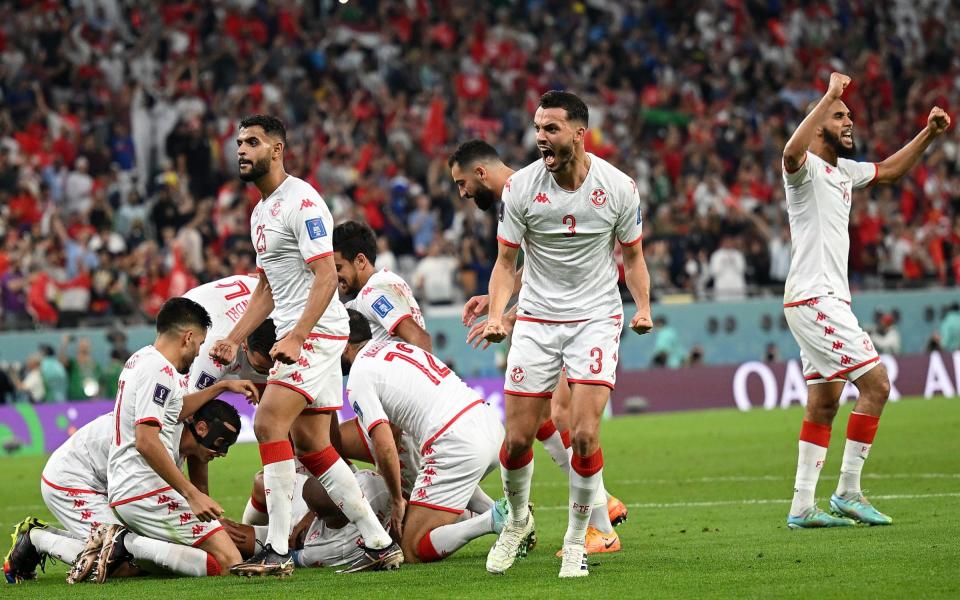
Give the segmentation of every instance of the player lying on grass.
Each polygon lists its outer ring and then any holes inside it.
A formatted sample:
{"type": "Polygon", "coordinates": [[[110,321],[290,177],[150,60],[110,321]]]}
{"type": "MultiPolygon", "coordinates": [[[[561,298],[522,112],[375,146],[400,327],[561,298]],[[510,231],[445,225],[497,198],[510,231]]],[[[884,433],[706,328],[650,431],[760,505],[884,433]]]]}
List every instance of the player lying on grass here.
{"type": "MultiPolygon", "coordinates": [[[[201,549],[145,537],[123,528],[107,504],[107,475],[109,446],[115,435],[114,413],[108,413],[85,425],[52,454],[43,471],[41,491],[45,505],[66,530],[58,529],[30,516],[14,527],[12,546],[4,561],[4,571],[8,584],[35,578],[38,565],[42,568],[48,556],[73,565],[68,582],[74,583],[83,579],[93,571],[97,580],[102,581],[109,575],[116,576],[133,575],[140,571],[129,562],[150,563],[164,570],[181,575],[202,576],[215,573],[218,566],[210,554],[201,549]],[[109,541],[108,548],[104,553],[104,541],[109,541]]],[[[185,424],[177,425],[179,440],[173,460],[180,467],[187,457],[205,463],[225,454],[239,432],[240,420],[236,410],[224,401],[213,400],[203,405],[185,424]]],[[[174,501],[163,495],[168,511],[174,501]]]]}
{"type": "MultiPolygon", "coordinates": [[[[369,324],[362,314],[350,309],[350,339],[343,355],[343,370],[348,373],[347,397],[371,441],[371,452],[392,496],[390,526],[400,538],[405,560],[428,562],[442,559],[477,537],[499,531],[505,516],[503,503],[491,506],[487,512],[466,520],[457,521],[474,497],[478,483],[496,467],[504,430],[495,412],[450,369],[430,353],[402,342],[372,342],[369,324]],[[391,424],[408,433],[422,457],[419,473],[407,501],[403,494],[398,453],[391,424]]],[[[523,553],[535,541],[532,537],[524,541],[523,553]]]]}

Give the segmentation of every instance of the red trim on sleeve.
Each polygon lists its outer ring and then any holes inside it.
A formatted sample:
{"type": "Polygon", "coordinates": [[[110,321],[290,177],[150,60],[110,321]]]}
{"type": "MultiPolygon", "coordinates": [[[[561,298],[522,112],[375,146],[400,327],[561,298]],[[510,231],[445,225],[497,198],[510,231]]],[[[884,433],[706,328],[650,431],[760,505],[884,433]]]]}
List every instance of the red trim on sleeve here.
{"type": "Polygon", "coordinates": [[[643,237],[642,233],[638,238],[633,241],[630,242],[626,242],[620,241],[621,246],[628,247],[633,246],[641,242],[643,238],[643,237]]]}
{"type": "Polygon", "coordinates": [[[522,397],[526,397],[549,398],[553,396],[553,392],[527,392],[515,391],[504,388],[504,394],[507,394],[522,397]]]}
{"type": "Polygon", "coordinates": [[[465,512],[461,509],[457,509],[435,505],[413,500],[408,501],[408,505],[412,505],[419,506],[435,510],[443,511],[448,512],[459,515],[465,512]]]}
{"type": "Polygon", "coordinates": [[[389,425],[389,421],[386,419],[379,419],[375,421],[367,428],[367,430],[368,434],[372,436],[372,430],[377,426],[385,423],[389,425]]]}
{"type": "Polygon", "coordinates": [[[305,264],[309,264],[315,261],[332,255],[333,254],[332,250],[324,253],[313,256],[305,260],[305,264]]]}
{"type": "Polygon", "coordinates": [[[568,383],[571,383],[587,385],[601,385],[607,387],[612,390],[614,389],[614,384],[610,382],[599,380],[594,380],[572,379],[568,378],[568,383]]]}
{"type": "Polygon", "coordinates": [[[135,426],[140,424],[149,423],[153,423],[157,425],[162,430],[162,423],[158,418],[154,417],[148,417],[136,421],[134,424],[135,426]]]}
{"type": "Polygon", "coordinates": [[[224,529],[225,528],[221,525],[213,529],[203,536],[197,540],[192,544],[193,547],[197,547],[199,546],[210,537],[216,533],[224,529]]]}
{"type": "Polygon", "coordinates": [[[173,489],[172,486],[166,486],[140,495],[116,501],[108,505],[112,508],[156,495],[173,489]]]}
{"type": "Polygon", "coordinates": [[[401,322],[409,318],[412,318],[412,314],[408,313],[403,315],[396,321],[388,332],[390,336],[395,336],[395,331],[401,322]]]}
{"type": "Polygon", "coordinates": [[[462,409],[455,415],[441,428],[430,438],[422,445],[421,450],[422,455],[426,453],[426,449],[430,447],[434,441],[444,433],[456,421],[464,414],[473,408],[481,404],[485,404],[483,400],[478,399],[473,402],[462,409]]]}
{"type": "Polygon", "coordinates": [[[41,475],[42,482],[54,489],[74,494],[93,494],[106,496],[105,492],[100,492],[95,490],[75,488],[60,486],[51,482],[41,475]]]}
{"type": "Polygon", "coordinates": [[[308,403],[313,403],[313,397],[303,390],[291,384],[282,381],[274,380],[268,380],[265,385],[279,385],[286,388],[293,390],[299,393],[304,396],[308,403]]]}
{"type": "Polygon", "coordinates": [[[869,183],[864,187],[871,187],[877,182],[879,174],[879,164],[877,163],[873,163],[875,168],[875,173],[873,177],[869,183]]]}
{"type": "Polygon", "coordinates": [[[367,454],[366,461],[372,464],[376,462],[371,451],[364,432],[358,418],[352,419],[355,423],[362,443],[367,454]]]}
{"type": "Polygon", "coordinates": [[[497,238],[498,242],[499,242],[511,248],[520,248],[520,244],[509,241],[502,237],[498,235],[497,238]]]}
{"type": "Polygon", "coordinates": [[[791,170],[786,167],[785,162],[782,166],[787,174],[791,174],[795,173],[800,170],[806,162],[807,158],[807,155],[805,151],[802,161],[795,169],[791,170]]]}

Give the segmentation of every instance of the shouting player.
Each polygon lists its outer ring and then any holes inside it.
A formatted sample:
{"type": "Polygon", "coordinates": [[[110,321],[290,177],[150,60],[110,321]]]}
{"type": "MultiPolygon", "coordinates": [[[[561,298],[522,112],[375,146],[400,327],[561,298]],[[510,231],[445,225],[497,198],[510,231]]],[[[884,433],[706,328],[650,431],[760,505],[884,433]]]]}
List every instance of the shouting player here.
{"type": "Polygon", "coordinates": [[[912,141],[880,163],[857,162],[852,114],[841,98],[851,78],[839,73],[832,73],[826,94],[803,119],[783,150],[783,175],[792,241],[791,262],[784,295],[784,312],[789,328],[800,347],[803,370],[808,387],[808,399],[800,432],[799,455],[794,494],[787,523],[790,528],[845,526],[859,522],[876,525],[892,523],[891,517],[877,511],[862,493],[859,480],[890,391],[888,376],[867,333],[862,330],[850,307],[851,297],[847,277],[849,245],[848,225],[853,191],[878,183],[894,183],[917,163],[927,147],[950,126],[950,117],[939,107],[932,108],[925,127],[912,141]],[[852,381],[860,393],[848,422],[839,484],[829,503],[836,517],[816,507],[815,489],[826,455],[833,422],[845,382],[852,381]]]}
{"type": "Polygon", "coordinates": [[[341,294],[357,296],[345,305],[361,313],[370,323],[374,341],[394,340],[406,342],[432,352],[432,343],[419,306],[408,284],[397,274],[386,269],[376,270],[377,244],[375,234],[368,224],[351,221],[335,226],[333,233],[334,257],[341,294]]]}
{"type": "Polygon", "coordinates": [[[285,575],[294,569],[288,546],[296,472],[291,434],[302,462],[362,534],[364,555],[350,570],[399,568],[403,553],[379,522],[349,469],[329,440],[332,417],[342,404],[342,375],[339,361],[349,333],[345,309],[336,294],[338,284],[331,240],[334,221],[322,198],[310,184],[285,172],[283,162],[286,134],[283,124],[273,116],[257,115],[241,120],[237,138],[239,177],[257,187],[262,197],[251,215],[251,232],[260,279],[243,315],[226,338],[215,343],[210,356],[225,363],[233,362],[240,343],[272,313],[278,340],[269,353],[276,362],[255,415],[254,429],[258,439],[268,495],[269,531],[264,549],[232,570],[237,575],[285,575]]]}
{"type": "MultiPolygon", "coordinates": [[[[500,202],[506,182],[515,172],[503,163],[494,147],[481,140],[471,140],[460,145],[447,161],[462,198],[473,199],[481,210],[487,211],[500,202]]],[[[561,371],[560,378],[543,415],[544,421],[535,435],[555,462],[565,473],[569,473],[569,409],[570,391],[565,372],[561,371]]],[[[601,475],[595,507],[591,511],[585,546],[588,553],[617,552],[622,547],[619,537],[613,528],[627,519],[627,508],[621,501],[607,492],[601,475]]],[[[465,304],[462,322],[471,329],[466,340],[476,347],[483,343],[490,345],[482,339],[485,322],[476,322],[477,318],[486,314],[489,304],[489,296],[474,296],[465,304]]],[[[517,318],[516,305],[502,318],[508,334],[513,330],[517,318]]],[[[517,293],[521,288],[522,268],[517,270],[513,294],[517,293]]]]}
{"type": "Polygon", "coordinates": [[[518,252],[522,242],[525,247],[525,265],[505,383],[506,435],[500,458],[503,486],[510,505],[510,518],[487,558],[487,570],[501,574],[513,564],[523,540],[535,529],[528,503],[533,467],[531,445],[539,427],[543,411],[565,366],[571,389],[570,424],[572,452],[570,464],[568,525],[562,548],[561,577],[588,576],[584,539],[603,464],[599,438],[599,422],[615,381],[623,314],[613,253],[615,242],[622,244],[626,283],[638,308],[629,326],[640,335],[651,330],[648,272],[643,258],[640,201],[634,181],[611,165],[583,149],[589,111],[581,99],[569,92],[551,91],[543,95],[533,122],[542,159],[515,173],[504,185],[498,232],[498,256],[491,275],[489,316],[483,338],[498,343],[508,335],[502,317],[514,286],[518,252]]]}

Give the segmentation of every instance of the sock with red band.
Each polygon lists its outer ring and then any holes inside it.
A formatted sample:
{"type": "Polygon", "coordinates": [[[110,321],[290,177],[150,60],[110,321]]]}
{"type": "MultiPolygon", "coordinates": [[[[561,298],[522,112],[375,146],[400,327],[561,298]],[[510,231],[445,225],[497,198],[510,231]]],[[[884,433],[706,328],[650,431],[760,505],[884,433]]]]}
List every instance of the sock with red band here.
{"type": "Polygon", "coordinates": [[[267,507],[251,496],[248,500],[243,512],[242,523],[252,525],[266,525],[268,522],[268,514],[267,507]]]}
{"type": "Polygon", "coordinates": [[[271,545],[274,551],[282,555],[288,553],[288,539],[291,528],[293,495],[295,487],[296,470],[292,446],[288,440],[261,443],[259,448],[263,465],[266,501],[269,517],[267,543],[271,545]]]}
{"type": "Polygon", "coordinates": [[[793,497],[789,514],[793,516],[799,516],[815,505],[815,492],[820,473],[825,462],[831,431],[830,426],[815,423],[804,420],[802,426],[800,434],[798,461],[793,497]]]}
{"type": "Polygon", "coordinates": [[[569,456],[561,434],[557,429],[553,421],[548,419],[541,425],[535,437],[543,444],[544,448],[558,467],[566,473],[569,471],[569,456]]]}
{"type": "Polygon", "coordinates": [[[856,412],[852,412],[849,417],[840,477],[836,493],[839,497],[861,495],[861,476],[863,465],[868,456],[871,447],[879,424],[879,417],[856,412]]]}
{"type": "Polygon", "coordinates": [[[510,507],[510,517],[514,522],[526,523],[529,510],[530,485],[533,473],[533,455],[532,450],[528,450],[525,454],[512,460],[507,455],[505,445],[500,450],[501,474],[504,493],[510,507]]]}
{"type": "Polygon", "coordinates": [[[124,538],[124,547],[135,559],[152,563],[179,575],[199,577],[210,575],[219,575],[221,571],[219,564],[213,556],[198,548],[158,540],[141,536],[129,531],[124,538]]]}
{"type": "Polygon", "coordinates": [[[569,503],[568,526],[564,539],[564,544],[584,544],[586,531],[589,523],[592,506],[596,497],[602,474],[603,461],[602,450],[598,448],[594,453],[589,456],[573,455],[569,477],[569,503]]]}
{"type": "Polygon", "coordinates": [[[448,556],[474,539],[494,532],[492,515],[488,512],[471,518],[435,528],[423,536],[417,546],[417,557],[424,562],[434,562],[448,556]]]}

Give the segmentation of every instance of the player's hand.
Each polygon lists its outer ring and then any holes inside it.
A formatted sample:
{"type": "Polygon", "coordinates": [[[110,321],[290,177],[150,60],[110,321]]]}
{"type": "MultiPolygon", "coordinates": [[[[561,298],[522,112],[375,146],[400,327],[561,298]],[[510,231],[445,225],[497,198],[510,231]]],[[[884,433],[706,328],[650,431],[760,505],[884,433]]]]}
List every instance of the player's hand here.
{"type": "Polygon", "coordinates": [[[506,328],[501,319],[494,320],[489,318],[485,323],[485,327],[483,333],[483,338],[492,343],[498,343],[504,340],[509,333],[506,328]]]}
{"type": "Polygon", "coordinates": [[[225,364],[231,364],[236,360],[240,345],[228,339],[220,339],[211,348],[209,355],[211,358],[225,364]]]}
{"type": "Polygon", "coordinates": [[[257,404],[259,401],[259,392],[256,386],[252,381],[246,380],[226,380],[221,382],[226,390],[235,393],[243,395],[250,404],[257,404]]]}
{"type": "Polygon", "coordinates": [[[223,509],[218,503],[208,496],[197,490],[194,494],[186,498],[193,513],[201,522],[208,522],[220,518],[224,513],[223,509]]]}
{"type": "Polygon", "coordinates": [[[284,364],[293,364],[299,360],[303,342],[292,335],[287,335],[275,343],[270,352],[270,356],[273,360],[278,361],[284,364]]]}
{"type": "Polygon", "coordinates": [[[391,529],[398,537],[402,537],[402,529],[407,505],[407,501],[401,497],[394,500],[392,504],[391,518],[390,521],[391,529]]]}
{"type": "Polygon", "coordinates": [[[465,304],[463,311],[462,320],[463,324],[468,327],[474,324],[477,318],[487,314],[489,306],[489,295],[479,295],[471,297],[465,304]]]}
{"type": "Polygon", "coordinates": [[[246,528],[240,527],[240,525],[230,519],[222,518],[219,520],[235,545],[242,546],[248,543],[249,537],[246,532],[248,531],[246,528]]]}
{"type": "Polygon", "coordinates": [[[653,324],[651,319],[649,313],[645,313],[637,312],[630,321],[630,328],[638,334],[641,335],[648,333],[653,329],[653,324]]]}
{"type": "Polygon", "coordinates": [[[936,106],[931,111],[928,117],[927,126],[934,135],[939,135],[945,132],[951,125],[951,120],[949,115],[940,107],[936,106]]]}
{"type": "Polygon", "coordinates": [[[313,521],[317,517],[311,510],[294,526],[288,539],[288,547],[291,549],[302,548],[305,540],[306,535],[313,521]]]}
{"type": "MultiPolygon", "coordinates": [[[[486,326],[486,322],[482,321],[473,325],[467,336],[466,342],[474,348],[478,348],[484,350],[490,346],[491,342],[483,337],[486,326]]],[[[515,317],[511,318],[508,316],[503,319],[503,325],[506,330],[508,336],[511,334],[516,321],[515,317]]]]}
{"type": "Polygon", "coordinates": [[[828,97],[835,99],[841,98],[846,88],[851,83],[851,78],[848,76],[838,72],[832,72],[830,78],[827,93],[828,97]]]}

